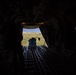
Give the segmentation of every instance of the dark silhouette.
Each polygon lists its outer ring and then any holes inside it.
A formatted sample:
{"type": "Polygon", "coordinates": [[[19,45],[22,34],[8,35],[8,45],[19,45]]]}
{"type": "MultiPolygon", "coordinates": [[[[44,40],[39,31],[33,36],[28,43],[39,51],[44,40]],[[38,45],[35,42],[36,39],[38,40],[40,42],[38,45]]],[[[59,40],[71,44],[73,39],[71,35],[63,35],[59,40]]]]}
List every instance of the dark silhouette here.
{"type": "Polygon", "coordinates": [[[31,49],[36,49],[36,39],[35,38],[31,38],[31,40],[30,38],[28,42],[29,44],[28,48],[31,49]]]}

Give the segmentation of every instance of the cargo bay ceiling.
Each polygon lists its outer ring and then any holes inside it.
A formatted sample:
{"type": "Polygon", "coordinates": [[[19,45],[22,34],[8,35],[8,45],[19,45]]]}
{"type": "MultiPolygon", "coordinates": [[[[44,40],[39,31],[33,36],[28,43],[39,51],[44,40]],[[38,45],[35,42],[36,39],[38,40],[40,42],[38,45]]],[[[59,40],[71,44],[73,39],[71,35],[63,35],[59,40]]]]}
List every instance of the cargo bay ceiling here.
{"type": "Polygon", "coordinates": [[[7,21],[16,23],[20,23],[24,26],[23,27],[31,28],[28,26],[39,27],[37,26],[42,25],[46,23],[51,21],[52,20],[61,18],[67,16],[67,19],[70,15],[71,16],[69,19],[69,21],[71,17],[72,17],[72,19],[74,16],[73,17],[71,15],[72,13],[73,15],[76,13],[74,12],[75,4],[73,1],[74,0],[70,1],[72,0],[68,1],[64,0],[13,0],[9,1],[11,0],[7,0],[2,2],[0,2],[0,16],[5,20],[3,21],[7,21]]]}

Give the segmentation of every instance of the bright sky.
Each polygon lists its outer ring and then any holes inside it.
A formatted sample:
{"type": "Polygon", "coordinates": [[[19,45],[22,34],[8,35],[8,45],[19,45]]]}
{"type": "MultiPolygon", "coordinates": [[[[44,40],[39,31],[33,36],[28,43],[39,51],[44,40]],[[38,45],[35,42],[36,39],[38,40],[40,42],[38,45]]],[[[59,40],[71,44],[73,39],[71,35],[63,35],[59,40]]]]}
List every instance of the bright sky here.
{"type": "Polygon", "coordinates": [[[39,28],[31,29],[29,29],[23,28],[23,32],[41,32],[39,28]]]}

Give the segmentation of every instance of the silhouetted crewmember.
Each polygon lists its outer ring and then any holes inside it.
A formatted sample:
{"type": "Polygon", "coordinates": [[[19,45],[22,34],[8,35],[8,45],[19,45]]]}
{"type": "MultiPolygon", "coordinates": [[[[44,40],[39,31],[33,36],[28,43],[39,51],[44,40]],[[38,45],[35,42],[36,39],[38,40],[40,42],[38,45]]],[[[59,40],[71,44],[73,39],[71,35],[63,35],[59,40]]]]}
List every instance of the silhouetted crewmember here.
{"type": "Polygon", "coordinates": [[[36,39],[34,38],[30,38],[32,39],[29,39],[28,43],[29,41],[29,48],[32,49],[36,49],[36,39]]]}

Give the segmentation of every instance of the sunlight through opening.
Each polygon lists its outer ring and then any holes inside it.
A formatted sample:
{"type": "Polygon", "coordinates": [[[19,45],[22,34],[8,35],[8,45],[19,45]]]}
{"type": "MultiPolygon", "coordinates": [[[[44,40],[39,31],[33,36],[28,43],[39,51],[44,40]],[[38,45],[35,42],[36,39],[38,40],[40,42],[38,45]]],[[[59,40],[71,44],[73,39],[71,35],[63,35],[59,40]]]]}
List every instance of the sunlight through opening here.
{"type": "Polygon", "coordinates": [[[31,29],[29,29],[23,28],[23,32],[22,36],[23,34],[23,39],[21,43],[23,47],[24,46],[28,46],[29,44],[29,42],[28,42],[31,38],[35,38],[36,40],[36,46],[40,46],[43,45],[47,46],[47,45],[44,38],[43,37],[41,32],[39,28],[31,29]]]}

